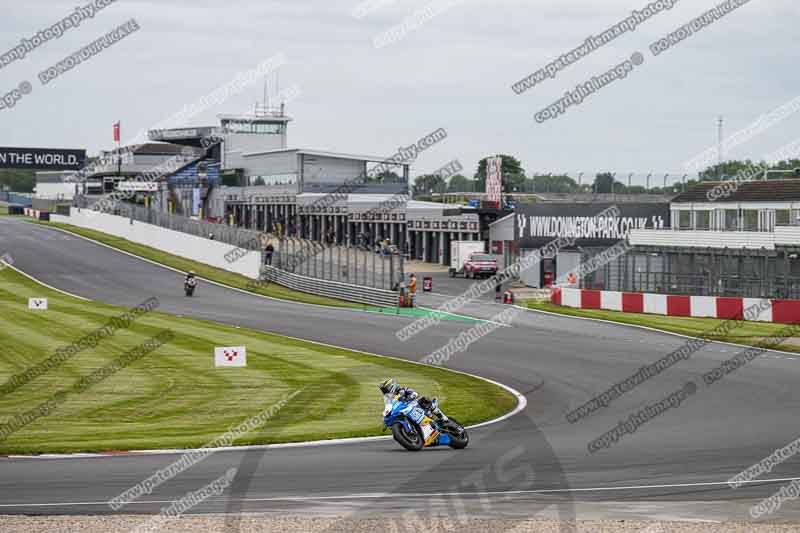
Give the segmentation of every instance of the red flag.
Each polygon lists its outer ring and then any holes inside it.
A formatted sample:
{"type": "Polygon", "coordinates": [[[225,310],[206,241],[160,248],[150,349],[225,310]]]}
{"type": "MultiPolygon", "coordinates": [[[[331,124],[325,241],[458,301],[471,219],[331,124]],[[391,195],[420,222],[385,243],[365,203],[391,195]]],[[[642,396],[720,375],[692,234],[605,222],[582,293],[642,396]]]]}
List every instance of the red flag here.
{"type": "Polygon", "coordinates": [[[115,143],[120,141],[120,123],[119,121],[113,124],[113,135],[115,143]]]}

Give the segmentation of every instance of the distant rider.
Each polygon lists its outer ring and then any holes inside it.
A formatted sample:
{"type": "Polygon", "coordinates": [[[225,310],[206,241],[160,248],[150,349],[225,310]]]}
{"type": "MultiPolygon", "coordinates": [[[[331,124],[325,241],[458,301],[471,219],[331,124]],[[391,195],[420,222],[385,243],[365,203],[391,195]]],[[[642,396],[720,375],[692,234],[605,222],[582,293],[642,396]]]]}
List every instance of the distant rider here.
{"type": "Polygon", "coordinates": [[[195,273],[193,271],[189,271],[186,275],[185,282],[185,284],[195,285],[196,283],[195,273]]]}
{"type": "Polygon", "coordinates": [[[384,395],[398,395],[404,401],[411,401],[416,399],[421,408],[435,416],[440,422],[445,423],[450,419],[439,409],[436,397],[431,400],[419,395],[415,390],[408,387],[401,387],[397,382],[396,378],[388,378],[378,386],[384,395]]]}

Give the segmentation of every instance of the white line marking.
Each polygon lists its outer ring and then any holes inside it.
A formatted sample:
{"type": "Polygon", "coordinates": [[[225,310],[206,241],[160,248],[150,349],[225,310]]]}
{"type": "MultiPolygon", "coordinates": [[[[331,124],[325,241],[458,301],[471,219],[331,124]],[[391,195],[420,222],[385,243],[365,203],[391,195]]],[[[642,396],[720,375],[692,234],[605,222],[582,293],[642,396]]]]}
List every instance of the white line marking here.
{"type": "MultiPolygon", "coordinates": [[[[672,484],[638,485],[607,487],[593,487],[577,488],[499,491],[451,492],[423,493],[366,493],[343,495],[315,496],[283,496],[259,498],[219,499],[207,501],[222,502],[234,501],[249,502],[286,501],[361,500],[411,498],[475,497],[524,495],[531,494],[551,494],[581,492],[605,492],[616,491],[698,487],[707,486],[729,486],[728,480],[718,482],[705,482],[672,484]]],[[[89,502],[6,503],[0,504],[0,508],[17,507],[43,507],[108,505],[107,501],[89,502]]],[[[799,480],[799,477],[745,481],[741,483],[759,484],[789,482],[799,480]]],[[[135,505],[158,504],[172,503],[172,500],[140,500],[129,503],[135,505]]]]}
{"type": "MultiPolygon", "coordinates": [[[[358,313],[363,313],[361,309],[353,308],[328,306],[319,304],[314,304],[272,297],[248,291],[222,283],[197,276],[197,278],[207,283],[218,286],[252,296],[292,304],[310,306],[327,309],[338,309],[358,313]]],[[[156,261],[142,257],[84,236],[64,229],[51,226],[35,225],[38,226],[65,233],[85,240],[95,244],[165,269],[182,274],[186,274],[188,272],[177,269],[156,261]]],[[[217,268],[197,261],[194,262],[213,268],[217,268]]],[[[193,261],[193,260],[186,258],[181,258],[186,260],[193,261]]],[[[258,281],[254,279],[251,281],[258,281]]]]}
{"type": "MultiPolygon", "coordinates": [[[[358,443],[391,439],[391,436],[372,436],[351,438],[276,444],[218,448],[204,448],[165,450],[134,450],[119,454],[50,454],[30,456],[13,455],[7,457],[17,459],[65,459],[95,457],[129,457],[133,455],[180,454],[190,451],[237,451],[251,449],[270,449],[358,443]]],[[[290,336],[272,332],[268,333],[285,338],[377,357],[390,359],[423,366],[439,368],[451,372],[475,378],[502,388],[516,397],[517,404],[511,412],[491,420],[467,427],[467,429],[474,429],[501,422],[517,414],[526,408],[527,400],[522,393],[506,385],[484,377],[453,369],[436,365],[431,365],[417,361],[394,356],[383,355],[290,336]]],[[[155,262],[58,228],[53,229],[83,238],[89,241],[111,249],[174,271],[182,272],[165,265],[155,262]]],[[[256,294],[222,284],[210,282],[227,289],[235,290],[247,294],[284,302],[288,301],[256,294]]],[[[350,310],[346,308],[335,308],[301,303],[301,305],[312,305],[337,310],[350,310]]],[[[47,286],[38,280],[23,273],[32,280],[47,286]]],[[[89,301],[83,297],[75,296],[82,299],[89,301]]],[[[362,313],[362,311],[354,310],[354,312],[362,313]]],[[[58,289],[53,289],[62,292],[58,289]]]]}
{"type": "Polygon", "coordinates": [[[12,265],[7,265],[8,267],[27,278],[49,289],[68,296],[84,301],[91,301],[90,299],[79,296],[57,288],[49,285],[37,279],[12,265]]]}

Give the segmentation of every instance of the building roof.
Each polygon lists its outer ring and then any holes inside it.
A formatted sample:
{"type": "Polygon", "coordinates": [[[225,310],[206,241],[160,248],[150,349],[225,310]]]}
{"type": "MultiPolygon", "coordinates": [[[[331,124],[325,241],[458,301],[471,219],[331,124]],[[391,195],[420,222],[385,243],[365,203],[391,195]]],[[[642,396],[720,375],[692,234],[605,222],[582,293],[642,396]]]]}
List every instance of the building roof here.
{"type": "MultiPolygon", "coordinates": [[[[279,149],[253,152],[244,153],[243,157],[252,157],[257,156],[283,153],[296,152],[302,154],[316,156],[355,160],[361,160],[371,162],[390,162],[390,157],[359,154],[342,153],[327,151],[310,149],[296,148],[283,148],[279,149]]],[[[410,164],[407,162],[401,164],[410,164]]]]}
{"type": "Polygon", "coordinates": [[[489,227],[492,227],[498,224],[504,223],[511,222],[515,214],[516,213],[511,213],[489,224],[489,227]]]}
{"type": "MultiPolygon", "coordinates": [[[[123,154],[131,151],[135,155],[175,155],[183,153],[187,154],[192,153],[199,153],[201,150],[195,150],[188,146],[166,143],[160,143],[152,142],[138,145],[134,145],[120,148],[123,154]]],[[[112,154],[116,154],[120,152],[115,148],[114,150],[103,153],[112,154]]]]}
{"type": "Polygon", "coordinates": [[[255,123],[286,123],[293,120],[290,116],[284,114],[279,111],[273,111],[268,113],[250,114],[246,113],[240,114],[218,114],[217,116],[220,121],[226,120],[237,121],[245,121],[255,123]]]}
{"type": "MultiPolygon", "coordinates": [[[[716,201],[723,202],[792,201],[800,201],[800,179],[789,179],[791,180],[745,181],[739,182],[737,187],[734,182],[722,187],[721,191],[731,191],[728,196],[721,195],[716,201]]],[[[696,185],[689,190],[673,198],[672,203],[705,203],[713,201],[708,194],[714,188],[727,182],[705,181],[696,185]]]]}

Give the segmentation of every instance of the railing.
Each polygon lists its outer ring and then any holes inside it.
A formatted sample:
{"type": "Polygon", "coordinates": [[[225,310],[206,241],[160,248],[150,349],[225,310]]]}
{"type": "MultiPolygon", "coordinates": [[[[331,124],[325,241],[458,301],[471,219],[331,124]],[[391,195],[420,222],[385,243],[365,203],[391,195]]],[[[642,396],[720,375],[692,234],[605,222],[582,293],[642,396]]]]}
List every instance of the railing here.
{"type": "MultiPolygon", "coordinates": [[[[340,282],[347,285],[368,287],[372,290],[393,290],[404,277],[404,258],[399,254],[384,255],[358,249],[341,246],[326,246],[319,242],[292,238],[279,238],[274,235],[227,225],[192,219],[184,216],[165,213],[135,205],[119,202],[110,214],[127,217],[133,220],[200,237],[219,241],[241,249],[265,252],[268,242],[273,244],[274,252],[271,264],[288,272],[327,282],[340,282]]],[[[92,201],[84,197],[77,197],[74,203],[79,207],[91,207],[92,201]]],[[[232,261],[239,254],[231,253],[232,261]]]]}
{"type": "Polygon", "coordinates": [[[324,296],[337,299],[385,307],[396,307],[398,303],[398,294],[391,291],[308,277],[293,273],[271,266],[266,266],[262,268],[261,280],[265,282],[273,282],[298,291],[324,296]]]}
{"type": "Polygon", "coordinates": [[[395,253],[384,255],[369,251],[343,246],[327,246],[318,242],[292,238],[280,239],[272,265],[287,271],[314,278],[392,291],[404,277],[404,256],[395,253]]]}
{"type": "MultiPolygon", "coordinates": [[[[262,234],[253,230],[249,230],[227,225],[198,220],[183,216],[165,213],[135,205],[118,202],[110,214],[127,217],[137,221],[146,223],[192,235],[222,242],[247,250],[263,250],[262,234]]],[[[86,197],[76,197],[72,204],[77,207],[90,208],[94,202],[86,197]]]]}
{"type": "Polygon", "coordinates": [[[800,299],[800,277],[794,276],[780,277],[769,279],[752,276],[722,276],[707,274],[679,274],[654,272],[646,273],[630,273],[619,282],[612,275],[606,284],[601,280],[585,280],[581,287],[587,289],[634,292],[702,296],[793,299],[800,299]]]}

